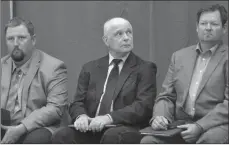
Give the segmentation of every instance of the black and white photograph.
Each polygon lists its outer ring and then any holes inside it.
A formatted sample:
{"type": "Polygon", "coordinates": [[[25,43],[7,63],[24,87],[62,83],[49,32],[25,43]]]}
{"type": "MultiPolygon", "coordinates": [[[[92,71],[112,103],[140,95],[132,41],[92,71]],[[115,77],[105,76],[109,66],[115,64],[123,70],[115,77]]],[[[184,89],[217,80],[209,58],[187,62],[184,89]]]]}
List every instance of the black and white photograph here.
{"type": "Polygon", "coordinates": [[[1,144],[228,144],[229,128],[229,115],[228,40],[228,1],[107,1],[26,1],[2,0],[1,5],[1,114],[1,144]]]}

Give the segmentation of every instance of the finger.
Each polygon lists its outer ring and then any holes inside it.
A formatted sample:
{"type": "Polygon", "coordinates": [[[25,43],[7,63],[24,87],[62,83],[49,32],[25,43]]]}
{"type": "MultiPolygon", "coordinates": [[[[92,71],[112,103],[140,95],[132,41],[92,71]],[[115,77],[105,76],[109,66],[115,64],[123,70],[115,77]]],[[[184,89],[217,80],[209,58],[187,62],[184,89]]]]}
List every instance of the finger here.
{"type": "Polygon", "coordinates": [[[183,124],[185,125],[180,125],[176,127],[178,128],[182,128],[187,129],[189,126],[189,124],[183,124]]]}
{"type": "Polygon", "coordinates": [[[152,127],[154,130],[160,130],[160,128],[154,123],[153,122],[152,127]]]}
{"type": "Polygon", "coordinates": [[[160,123],[162,126],[167,127],[166,123],[164,121],[162,115],[160,118],[159,116],[158,123],[160,123]]]}
{"type": "Polygon", "coordinates": [[[90,124],[89,127],[89,131],[90,129],[93,133],[95,130],[95,123],[94,119],[93,119],[90,124]]]}
{"type": "Polygon", "coordinates": [[[186,136],[190,134],[191,133],[187,130],[181,132],[181,136],[186,136]]]}
{"type": "Polygon", "coordinates": [[[162,115],[162,119],[163,121],[166,125],[167,127],[168,123],[168,120],[164,117],[162,115]]]}
{"type": "Polygon", "coordinates": [[[74,125],[75,129],[78,130],[78,122],[76,121],[75,120],[74,125]]]}
{"type": "Polygon", "coordinates": [[[79,130],[79,122],[76,122],[75,125],[76,130],[79,130]]]}
{"type": "Polygon", "coordinates": [[[95,130],[95,132],[99,132],[100,130],[100,122],[95,122],[94,132],[95,130]]]}
{"type": "Polygon", "coordinates": [[[87,123],[87,120],[82,120],[82,122],[80,124],[80,131],[82,132],[86,132],[86,127],[85,127],[87,123]]]}
{"type": "Polygon", "coordinates": [[[160,121],[159,123],[156,119],[155,122],[154,121],[156,128],[166,130],[167,128],[160,124],[160,121]]]}
{"type": "Polygon", "coordinates": [[[162,118],[163,117],[158,117],[158,119],[156,121],[163,126],[164,126],[164,124],[162,118]]]}
{"type": "Polygon", "coordinates": [[[100,125],[100,131],[102,131],[104,127],[104,124],[102,122],[100,125]]]}
{"type": "Polygon", "coordinates": [[[152,122],[151,126],[155,131],[157,129],[154,122],[152,122]]]}
{"type": "Polygon", "coordinates": [[[167,126],[166,121],[165,123],[162,116],[156,121],[160,124],[162,124],[160,125],[164,127],[164,129],[167,129],[167,126]]]}
{"type": "Polygon", "coordinates": [[[83,132],[82,126],[82,122],[81,121],[78,125],[78,130],[81,132],[83,132]]]}
{"type": "Polygon", "coordinates": [[[86,132],[88,129],[88,125],[87,121],[82,124],[82,128],[83,132],[86,132]]]}

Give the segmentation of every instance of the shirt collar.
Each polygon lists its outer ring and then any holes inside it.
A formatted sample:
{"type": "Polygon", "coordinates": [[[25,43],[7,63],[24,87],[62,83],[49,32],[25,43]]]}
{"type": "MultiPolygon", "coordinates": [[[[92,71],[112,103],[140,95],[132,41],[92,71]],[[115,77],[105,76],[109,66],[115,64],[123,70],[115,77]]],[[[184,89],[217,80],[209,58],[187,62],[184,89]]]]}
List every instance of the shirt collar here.
{"type": "MultiPolygon", "coordinates": [[[[24,73],[22,74],[27,74],[31,60],[31,57],[28,61],[18,68],[19,69],[24,73]]],[[[17,67],[15,63],[14,62],[13,60],[12,62],[12,66],[13,64],[12,69],[12,74],[17,68],[17,67]]]]}
{"type": "MultiPolygon", "coordinates": [[[[210,50],[211,54],[214,54],[219,45],[220,44],[217,44],[215,45],[208,50],[209,52],[210,50]]],[[[196,51],[199,53],[203,53],[202,49],[200,47],[200,43],[198,43],[196,47],[196,51]]],[[[207,52],[207,51],[206,50],[206,52],[207,52]]]]}
{"type": "Polygon", "coordinates": [[[128,54],[121,58],[114,58],[109,52],[109,65],[111,65],[112,60],[115,59],[121,59],[122,60],[121,64],[123,61],[123,65],[124,64],[130,53],[130,51],[128,54]]]}

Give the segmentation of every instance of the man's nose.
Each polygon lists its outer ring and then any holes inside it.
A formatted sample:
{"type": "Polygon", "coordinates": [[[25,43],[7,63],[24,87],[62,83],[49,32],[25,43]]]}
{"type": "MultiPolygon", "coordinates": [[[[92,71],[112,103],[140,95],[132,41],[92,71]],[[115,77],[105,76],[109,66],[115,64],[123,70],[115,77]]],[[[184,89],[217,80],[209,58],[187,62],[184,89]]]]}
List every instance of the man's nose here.
{"type": "Polygon", "coordinates": [[[16,37],[14,40],[14,46],[18,46],[19,45],[19,41],[16,37]]]}
{"type": "Polygon", "coordinates": [[[212,28],[211,24],[209,22],[206,27],[207,30],[211,30],[212,28]]]}
{"type": "Polygon", "coordinates": [[[125,33],[124,33],[123,37],[125,41],[129,40],[129,36],[125,33]]]}

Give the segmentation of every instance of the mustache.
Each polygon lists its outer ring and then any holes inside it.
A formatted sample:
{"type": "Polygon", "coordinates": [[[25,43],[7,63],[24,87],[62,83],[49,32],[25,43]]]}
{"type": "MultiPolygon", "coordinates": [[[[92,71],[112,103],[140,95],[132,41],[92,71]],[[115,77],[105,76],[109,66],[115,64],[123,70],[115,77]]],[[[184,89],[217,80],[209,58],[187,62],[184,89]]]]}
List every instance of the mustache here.
{"type": "Polygon", "coordinates": [[[15,46],[14,49],[15,50],[19,50],[19,46],[15,46]]]}

